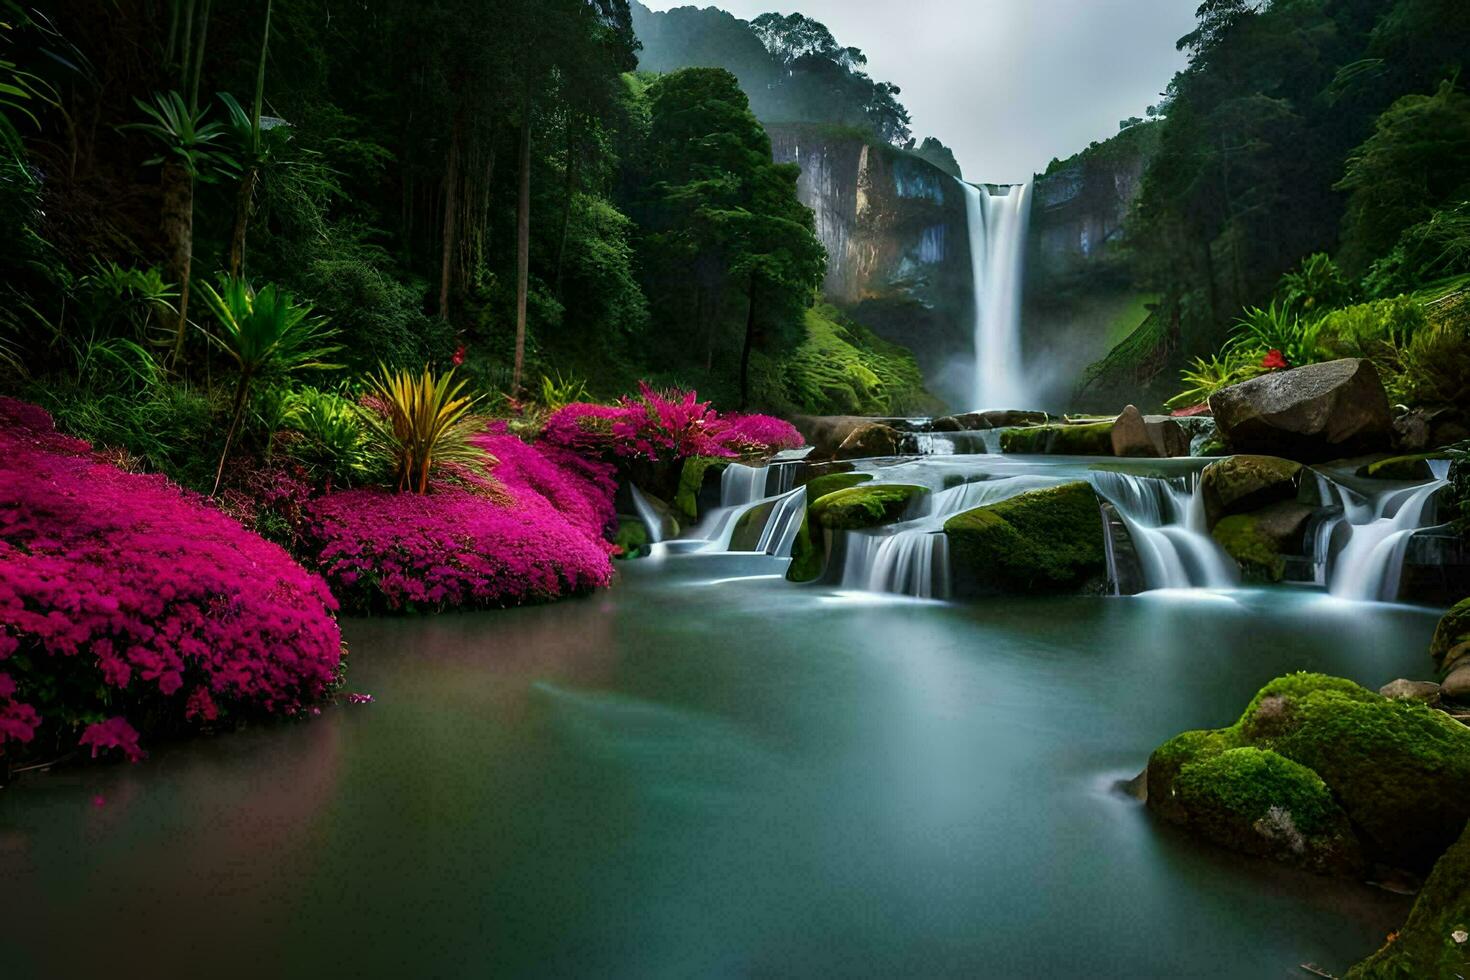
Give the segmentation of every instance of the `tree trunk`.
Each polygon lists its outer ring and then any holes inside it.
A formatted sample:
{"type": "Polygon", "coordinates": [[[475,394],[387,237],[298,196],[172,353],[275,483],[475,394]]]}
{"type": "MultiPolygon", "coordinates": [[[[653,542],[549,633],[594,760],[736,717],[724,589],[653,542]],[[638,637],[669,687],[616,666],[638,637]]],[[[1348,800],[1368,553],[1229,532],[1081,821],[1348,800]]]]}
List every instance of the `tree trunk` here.
{"type": "Polygon", "coordinates": [[[511,391],[512,397],[518,396],[521,389],[526,333],[530,235],[531,102],[529,87],[523,100],[519,154],[520,158],[519,192],[517,214],[517,299],[515,349],[511,391]]]}
{"type": "Polygon", "coordinates": [[[251,379],[249,373],[242,373],[237,385],[233,405],[231,422],[217,468],[216,478],[210,496],[216,496],[222,481],[222,476],[229,452],[244,413],[251,379]]]}
{"type": "Polygon", "coordinates": [[[740,369],[740,391],[739,410],[744,411],[748,406],[749,364],[753,346],[756,328],[756,276],[752,272],[749,283],[747,323],[742,351],[740,369]]]}
{"type": "Polygon", "coordinates": [[[444,210],[442,236],[440,289],[438,306],[440,319],[448,320],[448,305],[455,245],[456,221],[458,213],[457,196],[459,177],[459,164],[462,120],[461,114],[457,112],[452,128],[451,139],[446,165],[444,210]]]}
{"type": "Polygon", "coordinates": [[[162,229],[167,251],[167,265],[169,274],[179,283],[179,299],[175,324],[173,358],[176,365],[181,361],[187,327],[192,247],[192,227],[194,182],[181,162],[170,160],[164,163],[162,170],[162,229]]]}
{"type": "Polygon", "coordinates": [[[244,173],[237,194],[234,222],[229,253],[229,271],[231,276],[238,279],[242,277],[248,225],[254,209],[254,191],[260,178],[257,169],[252,167],[244,173]]]}
{"type": "Polygon", "coordinates": [[[558,301],[563,297],[563,278],[565,253],[575,186],[575,134],[574,123],[570,113],[566,125],[566,158],[564,194],[556,266],[555,289],[558,301]]]}

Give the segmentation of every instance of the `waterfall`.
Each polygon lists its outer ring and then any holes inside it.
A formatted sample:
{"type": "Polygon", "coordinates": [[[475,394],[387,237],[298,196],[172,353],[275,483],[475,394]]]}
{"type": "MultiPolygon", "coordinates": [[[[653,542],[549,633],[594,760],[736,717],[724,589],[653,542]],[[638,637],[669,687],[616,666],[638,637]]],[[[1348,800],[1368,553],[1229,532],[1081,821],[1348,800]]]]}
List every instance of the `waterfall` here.
{"type": "Polygon", "coordinates": [[[721,507],[735,507],[757,502],[765,498],[768,479],[768,467],[754,467],[736,463],[730,463],[721,475],[721,507]]]}
{"type": "MultiPolygon", "coordinates": [[[[1095,489],[1113,504],[1134,542],[1148,589],[1201,587],[1224,588],[1237,584],[1234,565],[1209,535],[1198,477],[1167,479],[1147,478],[1121,473],[1102,471],[1091,474],[1095,489]]],[[[1116,569],[1110,568],[1110,577],[1117,581],[1116,569]]]]}
{"type": "Polygon", "coordinates": [[[981,410],[1025,407],[1030,392],[1024,382],[1020,330],[1022,289],[1031,196],[1031,184],[994,187],[966,184],[967,210],[975,300],[975,381],[973,409],[981,410]]]}
{"type": "MultiPolygon", "coordinates": [[[[1341,492],[1345,513],[1338,523],[1346,522],[1351,528],[1346,545],[1333,561],[1329,584],[1331,594],[1342,598],[1362,600],[1395,601],[1398,597],[1403,561],[1411,536],[1422,527],[1433,498],[1446,484],[1442,478],[1427,484],[1383,493],[1371,501],[1345,488],[1341,492]]],[[[1317,547],[1322,547],[1320,528],[1317,547]]]]}
{"type": "Polygon", "coordinates": [[[947,536],[939,530],[901,531],[890,534],[849,534],[845,540],[846,553],[842,578],[843,588],[865,591],[896,593],[922,598],[945,598],[949,593],[947,536]]]}
{"type": "Polygon", "coordinates": [[[630,483],[629,488],[632,499],[637,515],[646,528],[650,543],[657,544],[663,540],[663,521],[661,516],[657,514],[637,486],[630,483]]]}

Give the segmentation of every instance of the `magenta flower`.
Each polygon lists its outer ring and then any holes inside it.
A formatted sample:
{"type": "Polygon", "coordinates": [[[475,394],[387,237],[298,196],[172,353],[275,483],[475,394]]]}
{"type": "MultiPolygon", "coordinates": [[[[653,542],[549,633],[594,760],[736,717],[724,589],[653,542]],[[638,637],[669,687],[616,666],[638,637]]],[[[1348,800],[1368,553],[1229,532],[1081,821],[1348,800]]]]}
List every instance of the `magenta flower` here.
{"type": "Polygon", "coordinates": [[[114,717],[102,722],[88,725],[78,741],[79,746],[91,746],[91,757],[95,759],[101,753],[110,749],[119,749],[130,762],[137,762],[146,756],[138,744],[139,734],[123,717],[114,717]]]}

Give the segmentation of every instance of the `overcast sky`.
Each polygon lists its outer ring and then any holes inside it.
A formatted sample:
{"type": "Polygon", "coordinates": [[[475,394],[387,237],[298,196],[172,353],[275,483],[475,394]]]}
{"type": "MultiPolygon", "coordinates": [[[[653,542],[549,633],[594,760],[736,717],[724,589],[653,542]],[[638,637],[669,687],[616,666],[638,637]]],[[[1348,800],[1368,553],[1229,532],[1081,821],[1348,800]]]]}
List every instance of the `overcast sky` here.
{"type": "MultiPolygon", "coordinates": [[[[1013,183],[1044,169],[1052,157],[1064,157],[1117,132],[1117,121],[1145,112],[1184,62],[1174,43],[1191,30],[1199,0],[719,0],[692,0],[694,6],[717,6],[747,20],[766,11],[799,12],[823,22],[843,45],[860,47],[869,57],[869,75],[899,85],[917,137],[936,136],[953,148],[968,180],[1013,183]]],[[[644,0],[647,6],[658,11],[691,4],[691,0],[644,0]]]]}

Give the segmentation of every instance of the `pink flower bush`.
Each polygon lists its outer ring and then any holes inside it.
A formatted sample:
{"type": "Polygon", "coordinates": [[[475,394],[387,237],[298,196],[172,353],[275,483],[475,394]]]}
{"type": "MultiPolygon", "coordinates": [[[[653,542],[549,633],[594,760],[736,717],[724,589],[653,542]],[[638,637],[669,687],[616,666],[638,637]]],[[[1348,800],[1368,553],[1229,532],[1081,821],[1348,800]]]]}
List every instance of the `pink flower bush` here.
{"type": "Polygon", "coordinates": [[[93,458],[86,443],[59,435],[44,410],[0,397],[0,711],[0,753],[8,742],[30,742],[42,729],[63,745],[70,730],[107,715],[109,720],[87,726],[81,741],[95,750],[118,749],[131,758],[141,751],[127,717],[155,728],[179,729],[229,713],[257,712],[291,714],[324,695],[335,682],[342,656],[335,601],[322,580],[301,568],[284,552],[160,477],[128,474],[93,458]]]}
{"type": "Polygon", "coordinates": [[[706,402],[698,402],[696,393],[677,391],[659,392],[640,381],[640,396],[623,398],[616,406],[576,403],[560,409],[549,418],[541,435],[544,442],[570,450],[628,460],[639,459],[660,462],[676,461],[696,456],[732,458],[803,446],[801,435],[789,423],[764,415],[720,415],[706,402]]]}
{"type": "Polygon", "coordinates": [[[478,443],[498,460],[490,483],[465,472],[456,479],[437,481],[428,495],[394,493],[379,489],[359,489],[330,494],[310,505],[305,538],[333,591],[354,609],[470,608],[511,606],[585,593],[608,584],[611,577],[610,548],[604,537],[615,518],[613,500],[616,484],[611,466],[587,460],[562,447],[528,445],[496,425],[479,437],[478,443]]]}

